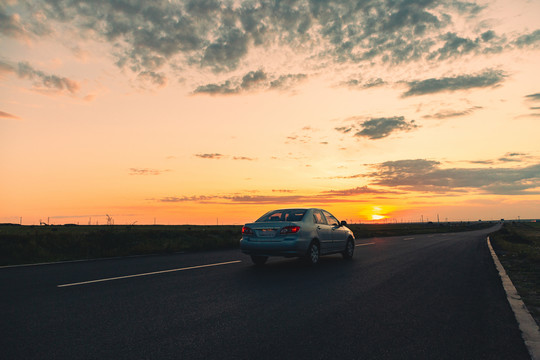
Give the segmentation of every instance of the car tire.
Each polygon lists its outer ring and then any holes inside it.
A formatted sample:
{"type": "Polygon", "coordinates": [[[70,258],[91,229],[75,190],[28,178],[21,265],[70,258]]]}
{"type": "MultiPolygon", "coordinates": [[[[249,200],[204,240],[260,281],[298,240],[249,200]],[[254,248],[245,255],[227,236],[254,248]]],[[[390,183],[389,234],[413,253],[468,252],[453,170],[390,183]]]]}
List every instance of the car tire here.
{"type": "Polygon", "coordinates": [[[312,241],[309,246],[308,249],[307,253],[304,259],[309,265],[315,265],[319,262],[320,256],[320,250],[319,243],[316,241],[312,241]]]}
{"type": "Polygon", "coordinates": [[[251,255],[251,258],[253,262],[256,266],[261,266],[265,264],[268,258],[267,256],[263,256],[251,255]]]}
{"type": "Polygon", "coordinates": [[[343,258],[346,259],[352,259],[354,254],[355,244],[354,240],[349,238],[347,241],[346,247],[342,254],[343,258]]]}

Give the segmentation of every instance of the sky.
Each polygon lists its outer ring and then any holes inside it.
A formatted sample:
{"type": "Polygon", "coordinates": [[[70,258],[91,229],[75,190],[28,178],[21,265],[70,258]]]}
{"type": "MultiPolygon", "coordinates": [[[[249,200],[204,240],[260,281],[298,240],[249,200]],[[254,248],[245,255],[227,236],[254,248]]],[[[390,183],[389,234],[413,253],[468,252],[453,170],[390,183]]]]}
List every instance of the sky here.
{"type": "Polygon", "coordinates": [[[155,0],[0,0],[0,223],[51,224],[145,224],[240,224],[253,221],[268,210],[286,207],[320,207],[349,222],[465,221],[540,218],[540,0],[461,1],[457,0],[293,0],[285,1],[155,0]]]}

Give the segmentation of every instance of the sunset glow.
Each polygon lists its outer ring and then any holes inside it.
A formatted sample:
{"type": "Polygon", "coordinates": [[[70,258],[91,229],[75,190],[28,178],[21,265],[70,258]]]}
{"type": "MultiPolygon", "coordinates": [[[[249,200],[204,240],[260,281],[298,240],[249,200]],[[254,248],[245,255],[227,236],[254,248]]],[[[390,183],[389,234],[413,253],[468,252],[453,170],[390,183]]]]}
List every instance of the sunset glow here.
{"type": "Polygon", "coordinates": [[[11,0],[0,2],[0,91],[0,223],[106,224],[108,214],[118,224],[242,224],[278,207],[320,207],[349,222],[390,221],[451,221],[540,218],[540,1],[424,1],[411,5],[412,1],[299,1],[281,2],[260,0],[216,1],[133,1],[11,0]]]}

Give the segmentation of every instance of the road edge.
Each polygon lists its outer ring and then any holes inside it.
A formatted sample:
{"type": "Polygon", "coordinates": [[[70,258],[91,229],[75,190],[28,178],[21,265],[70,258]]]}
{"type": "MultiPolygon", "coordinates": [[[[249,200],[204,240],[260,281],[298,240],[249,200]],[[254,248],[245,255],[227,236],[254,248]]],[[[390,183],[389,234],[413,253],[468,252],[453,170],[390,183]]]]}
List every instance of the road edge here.
{"type": "Polygon", "coordinates": [[[526,307],[518,293],[512,282],[498,258],[490,242],[489,235],[487,238],[487,244],[494,262],[501,278],[503,287],[507,295],[507,299],[513,311],[522,334],[523,339],[531,357],[534,360],[540,360],[540,331],[538,326],[526,307]]]}

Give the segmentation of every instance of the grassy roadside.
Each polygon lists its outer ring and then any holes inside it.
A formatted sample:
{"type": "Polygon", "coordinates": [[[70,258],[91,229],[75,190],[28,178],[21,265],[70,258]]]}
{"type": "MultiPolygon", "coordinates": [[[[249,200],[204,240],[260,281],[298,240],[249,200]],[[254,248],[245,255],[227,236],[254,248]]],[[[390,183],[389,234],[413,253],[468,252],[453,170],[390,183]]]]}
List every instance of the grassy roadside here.
{"type": "Polygon", "coordinates": [[[540,324],[540,223],[522,222],[506,222],[499,231],[490,235],[490,240],[495,251],[507,273],[537,324],[540,324]]]}
{"type": "MultiPolygon", "coordinates": [[[[0,225],[0,266],[22,264],[136,255],[224,249],[229,248],[238,248],[241,235],[241,226],[232,225],[217,226],[173,225],[169,226],[149,225],[77,226],[34,226],[0,225]]],[[[352,224],[347,226],[355,233],[356,238],[362,238],[475,230],[494,225],[490,223],[473,222],[475,223],[460,223],[438,224],[433,223],[415,224],[382,224],[378,225],[352,224]]]]}
{"type": "Polygon", "coordinates": [[[117,225],[109,226],[105,225],[85,226],[26,226],[0,225],[0,266],[17,264],[100,258],[123,256],[220,249],[237,247],[240,238],[241,226],[173,226],[117,225]]]}

